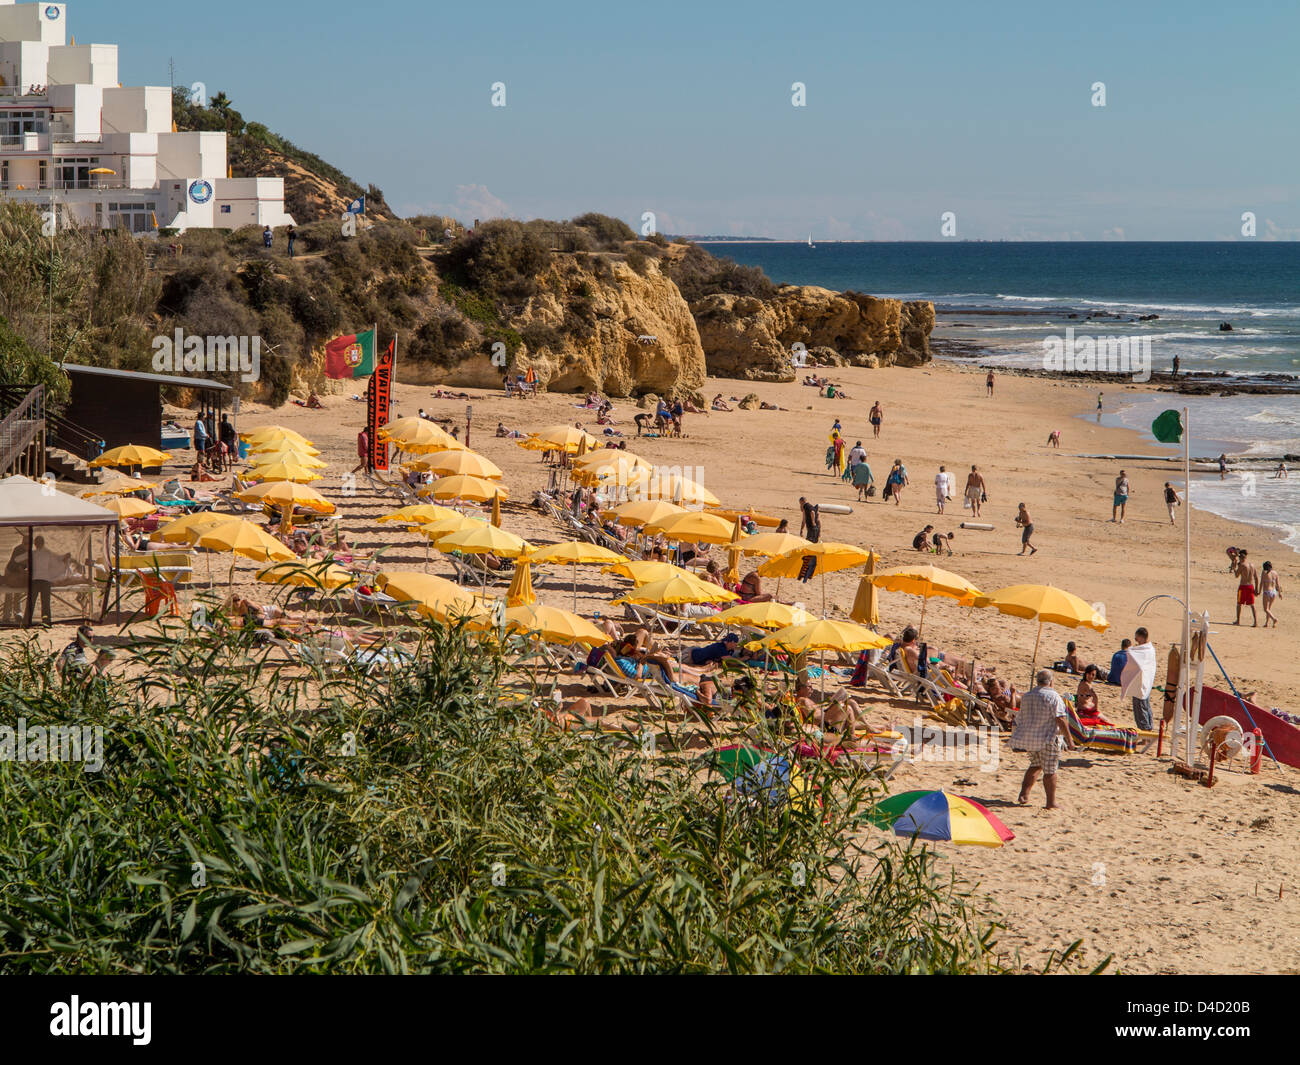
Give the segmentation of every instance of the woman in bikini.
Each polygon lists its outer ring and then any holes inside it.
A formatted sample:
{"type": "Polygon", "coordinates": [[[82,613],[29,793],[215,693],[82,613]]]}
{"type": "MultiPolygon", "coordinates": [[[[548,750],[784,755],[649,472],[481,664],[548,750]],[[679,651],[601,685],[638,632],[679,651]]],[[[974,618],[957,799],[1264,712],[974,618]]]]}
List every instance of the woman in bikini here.
{"type": "Polygon", "coordinates": [[[1261,590],[1262,604],[1265,615],[1264,627],[1268,627],[1271,620],[1275,629],[1278,624],[1278,619],[1272,612],[1273,603],[1281,596],[1279,573],[1272,567],[1271,561],[1265,561],[1262,568],[1261,581],[1261,590]]]}

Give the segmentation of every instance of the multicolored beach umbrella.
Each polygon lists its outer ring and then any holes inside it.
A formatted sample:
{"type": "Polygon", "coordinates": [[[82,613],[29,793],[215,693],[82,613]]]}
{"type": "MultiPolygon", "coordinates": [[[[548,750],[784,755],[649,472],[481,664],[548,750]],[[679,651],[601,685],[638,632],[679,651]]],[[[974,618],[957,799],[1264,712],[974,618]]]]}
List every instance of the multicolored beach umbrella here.
{"type": "Polygon", "coordinates": [[[927,840],[996,847],[1015,838],[1014,833],[984,806],[969,797],[953,795],[940,791],[909,791],[890,796],[877,804],[869,819],[880,828],[893,830],[897,836],[927,840]]]}

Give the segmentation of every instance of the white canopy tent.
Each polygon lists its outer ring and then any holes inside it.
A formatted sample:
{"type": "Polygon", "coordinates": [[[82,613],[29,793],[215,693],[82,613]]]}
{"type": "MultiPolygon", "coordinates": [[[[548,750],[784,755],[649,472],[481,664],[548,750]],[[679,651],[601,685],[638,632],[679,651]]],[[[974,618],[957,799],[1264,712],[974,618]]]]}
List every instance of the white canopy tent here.
{"type": "MultiPolygon", "coordinates": [[[[120,555],[119,517],[108,509],[58,490],[52,481],[36,481],[20,475],[0,480],[0,619],[0,624],[31,626],[38,599],[43,621],[52,623],[56,606],[63,620],[93,620],[94,594],[97,571],[102,579],[116,568],[120,555]]],[[[102,617],[106,608],[109,583],[106,579],[97,616],[102,617]]]]}

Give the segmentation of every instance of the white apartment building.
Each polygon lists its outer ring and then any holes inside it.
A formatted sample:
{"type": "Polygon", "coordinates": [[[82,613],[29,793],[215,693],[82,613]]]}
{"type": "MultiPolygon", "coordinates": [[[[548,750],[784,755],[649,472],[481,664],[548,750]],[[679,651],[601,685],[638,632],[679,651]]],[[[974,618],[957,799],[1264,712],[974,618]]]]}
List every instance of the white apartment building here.
{"type": "Polygon", "coordinates": [[[160,228],[235,228],[251,224],[275,227],[294,223],[284,209],[283,178],[228,178],[225,132],[173,132],[171,90],[167,87],[124,87],[119,84],[117,45],[67,43],[67,4],[0,0],[0,195],[37,204],[55,212],[60,226],[88,222],[100,227],[126,226],[133,233],[151,233],[160,228]]]}

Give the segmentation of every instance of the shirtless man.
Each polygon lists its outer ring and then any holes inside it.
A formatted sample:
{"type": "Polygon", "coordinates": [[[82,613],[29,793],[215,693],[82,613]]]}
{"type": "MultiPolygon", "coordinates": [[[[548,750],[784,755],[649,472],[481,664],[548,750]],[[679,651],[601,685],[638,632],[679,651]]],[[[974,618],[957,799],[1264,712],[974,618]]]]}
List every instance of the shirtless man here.
{"type": "Polygon", "coordinates": [[[986,489],[986,485],[982,476],[978,471],[977,465],[972,465],[965,487],[965,496],[972,508],[972,516],[978,518],[980,514],[980,509],[986,489]]]}
{"type": "Polygon", "coordinates": [[[1271,620],[1275,629],[1278,624],[1278,619],[1272,612],[1272,606],[1281,595],[1279,574],[1272,566],[1271,562],[1266,561],[1263,565],[1260,588],[1265,615],[1264,627],[1268,627],[1271,620]]]}
{"type": "Polygon", "coordinates": [[[1023,555],[1027,548],[1031,555],[1038,550],[1031,544],[1031,538],[1034,531],[1034,525],[1025,503],[1021,502],[1018,508],[1018,514],[1016,520],[1016,525],[1022,528],[1022,548],[1020,554],[1023,555]]]}
{"type": "Polygon", "coordinates": [[[1254,628],[1258,625],[1255,599],[1259,583],[1257,573],[1253,564],[1248,561],[1246,549],[1241,549],[1238,554],[1237,563],[1234,572],[1238,579],[1236,618],[1234,625],[1240,625],[1242,606],[1250,606],[1254,628]]]}

